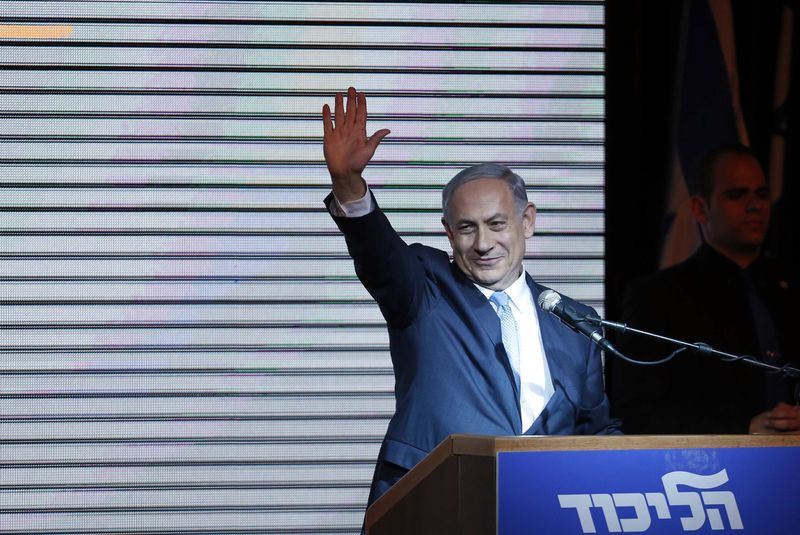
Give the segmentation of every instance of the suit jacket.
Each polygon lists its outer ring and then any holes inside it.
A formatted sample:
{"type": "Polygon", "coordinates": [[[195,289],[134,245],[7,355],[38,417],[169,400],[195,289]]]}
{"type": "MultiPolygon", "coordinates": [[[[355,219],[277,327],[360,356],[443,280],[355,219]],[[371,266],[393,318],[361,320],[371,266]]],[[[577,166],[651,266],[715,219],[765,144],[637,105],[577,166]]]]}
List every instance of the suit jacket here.
{"type": "MultiPolygon", "coordinates": [[[[344,234],[358,277],[378,304],[387,323],[395,381],[396,411],[390,422],[379,455],[379,463],[386,462],[405,470],[412,468],[449,434],[517,435],[522,433],[517,390],[503,345],[499,318],[489,302],[443,251],[418,244],[407,245],[397,234],[381,211],[377,208],[366,216],[354,218],[333,217],[344,234]]],[[[597,434],[618,432],[618,423],[609,417],[609,409],[603,386],[600,350],[585,337],[572,331],[553,316],[537,309],[545,353],[556,392],[527,434],[597,434]]],[[[527,281],[535,302],[544,288],[528,276],[527,281]]],[[[591,308],[565,298],[579,312],[588,313],[591,308]]],[[[371,501],[379,497],[373,491],[371,501]]]]}
{"type": "MultiPolygon", "coordinates": [[[[666,364],[655,366],[635,366],[616,359],[607,366],[609,391],[614,415],[622,418],[625,433],[670,434],[747,434],[751,417],[771,408],[765,393],[766,374],[760,369],[742,362],[727,362],[715,356],[683,351],[666,364]]],[[[631,327],[692,343],[703,342],[718,350],[738,355],[759,355],[759,343],[748,301],[742,270],[734,263],[705,244],[696,254],[680,264],[633,281],[626,290],[622,308],[622,320],[631,327]]],[[[796,325],[796,294],[779,266],[768,258],[762,256],[748,268],[764,303],[771,313],[784,355],[789,361],[798,355],[796,337],[789,337],[796,325]]],[[[627,334],[614,341],[619,350],[636,359],[651,360],[668,355],[679,346],[654,342],[648,338],[627,334]]],[[[786,381],[782,387],[785,401],[791,402],[791,385],[786,381]]]]}

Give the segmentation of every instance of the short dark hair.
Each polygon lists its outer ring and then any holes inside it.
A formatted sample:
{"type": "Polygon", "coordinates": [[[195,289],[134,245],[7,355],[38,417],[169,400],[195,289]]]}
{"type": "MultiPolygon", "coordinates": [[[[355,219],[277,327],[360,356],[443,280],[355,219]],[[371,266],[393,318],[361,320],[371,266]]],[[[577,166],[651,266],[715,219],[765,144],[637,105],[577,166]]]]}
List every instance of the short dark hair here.
{"type": "Polygon", "coordinates": [[[453,192],[459,187],[468,182],[479,179],[488,178],[502,180],[507,184],[513,196],[517,210],[521,215],[528,203],[528,199],[524,180],[509,168],[503,165],[495,163],[484,163],[463,169],[450,180],[442,191],[442,205],[443,219],[448,222],[448,205],[453,192]]]}
{"type": "Polygon", "coordinates": [[[693,167],[688,182],[689,193],[701,197],[707,201],[710,201],[714,186],[715,180],[715,170],[720,160],[725,156],[731,155],[740,156],[747,156],[756,160],[760,166],[760,161],[751,148],[741,144],[727,144],[713,149],[707,152],[700,157],[693,167]]]}

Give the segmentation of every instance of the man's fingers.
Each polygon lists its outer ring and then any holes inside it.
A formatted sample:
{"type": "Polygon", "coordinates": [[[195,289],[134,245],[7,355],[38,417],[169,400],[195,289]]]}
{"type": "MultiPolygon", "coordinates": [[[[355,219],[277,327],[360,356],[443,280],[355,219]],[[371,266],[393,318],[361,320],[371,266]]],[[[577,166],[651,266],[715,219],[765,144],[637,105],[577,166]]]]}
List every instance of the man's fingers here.
{"type": "Polygon", "coordinates": [[[366,136],[366,98],[363,93],[359,93],[351,86],[347,92],[346,103],[343,93],[336,93],[334,116],[332,119],[330,106],[326,104],[322,106],[324,141],[323,147],[326,161],[332,177],[342,177],[361,173],[366,165],[372,157],[381,141],[391,132],[387,129],[379,130],[369,137],[366,136]]]}
{"type": "Polygon", "coordinates": [[[355,121],[357,126],[362,127],[366,130],[367,112],[367,108],[366,97],[364,93],[357,93],[357,104],[356,117],[355,121]]]}
{"type": "Polygon", "coordinates": [[[371,152],[373,154],[382,140],[391,132],[387,129],[381,129],[373,134],[367,141],[367,145],[371,152]]]}
{"type": "Polygon", "coordinates": [[[330,135],[333,130],[333,126],[331,118],[331,113],[330,108],[328,104],[324,104],[322,109],[323,121],[323,132],[326,137],[330,135]]]}
{"type": "Polygon", "coordinates": [[[347,109],[345,118],[347,122],[352,123],[356,123],[357,115],[357,94],[355,88],[351,87],[348,90],[347,105],[347,109]]]}
{"type": "Polygon", "coordinates": [[[800,429],[800,423],[798,420],[790,418],[781,419],[769,418],[766,423],[765,426],[773,429],[779,431],[794,431],[800,429]]]}
{"type": "Polygon", "coordinates": [[[336,127],[340,126],[343,122],[344,118],[344,111],[343,96],[341,92],[337,92],[335,96],[335,117],[336,127]]]}
{"type": "Polygon", "coordinates": [[[764,425],[767,428],[782,432],[795,431],[800,430],[800,414],[798,414],[797,407],[784,404],[780,404],[766,415],[764,425]]]}
{"type": "Polygon", "coordinates": [[[796,418],[800,417],[800,410],[797,406],[791,405],[781,402],[767,414],[771,418],[796,418]]]}

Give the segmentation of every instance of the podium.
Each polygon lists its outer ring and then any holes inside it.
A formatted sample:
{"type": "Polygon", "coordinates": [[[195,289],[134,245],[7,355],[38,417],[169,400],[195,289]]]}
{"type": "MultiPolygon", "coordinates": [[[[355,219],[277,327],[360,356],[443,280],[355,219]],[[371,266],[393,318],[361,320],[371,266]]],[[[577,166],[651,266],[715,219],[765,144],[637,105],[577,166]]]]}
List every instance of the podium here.
{"type": "Polygon", "coordinates": [[[672,534],[685,532],[787,535],[800,533],[800,435],[633,436],[553,436],[497,437],[470,435],[450,435],[368,509],[365,521],[366,535],[425,534],[446,535],[610,533],[672,534]]]}

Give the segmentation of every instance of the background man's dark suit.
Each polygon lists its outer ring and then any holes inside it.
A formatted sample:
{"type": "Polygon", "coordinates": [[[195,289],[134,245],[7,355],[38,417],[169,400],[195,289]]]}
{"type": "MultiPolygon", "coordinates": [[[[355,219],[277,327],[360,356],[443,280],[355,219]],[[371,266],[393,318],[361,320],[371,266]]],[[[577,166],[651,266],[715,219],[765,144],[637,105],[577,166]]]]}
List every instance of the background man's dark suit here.
{"type": "MultiPolygon", "coordinates": [[[[634,366],[617,359],[611,365],[610,395],[614,415],[622,418],[626,433],[668,433],[673,434],[718,433],[747,433],[751,418],[775,405],[765,399],[765,372],[742,362],[725,362],[714,356],[692,353],[687,351],[675,357],[670,363],[653,367],[634,366]]],[[[635,281],[626,291],[622,320],[633,327],[691,342],[704,342],[719,350],[739,355],[759,355],[757,336],[740,267],[705,244],[698,252],[683,263],[635,281]]],[[[798,355],[796,337],[790,336],[797,325],[797,295],[778,266],[762,256],[748,268],[766,306],[772,313],[783,354],[787,356],[798,355]]],[[[621,351],[634,358],[651,359],[668,354],[677,347],[627,333],[614,342],[621,351]]],[[[790,387],[787,382],[783,401],[792,403],[790,387]]]]}
{"type": "MultiPolygon", "coordinates": [[[[517,391],[503,346],[499,319],[487,299],[450,259],[445,252],[418,244],[406,245],[392,228],[382,211],[376,209],[366,216],[354,218],[333,217],[344,235],[359,278],[379,305],[388,325],[395,378],[396,413],[391,421],[380,452],[370,503],[384,492],[399,476],[417,463],[442,440],[452,433],[470,433],[492,435],[513,435],[522,433],[517,391]]],[[[618,422],[609,418],[608,402],[603,389],[601,357],[598,348],[586,338],[570,330],[551,315],[537,310],[543,344],[556,392],[527,434],[601,434],[618,432],[618,422]]],[[[526,276],[535,303],[544,288],[526,276]]],[[[580,313],[588,313],[591,308],[565,298],[580,313]]],[[[326,199],[326,206],[332,202],[332,195],[326,199]]]]}

